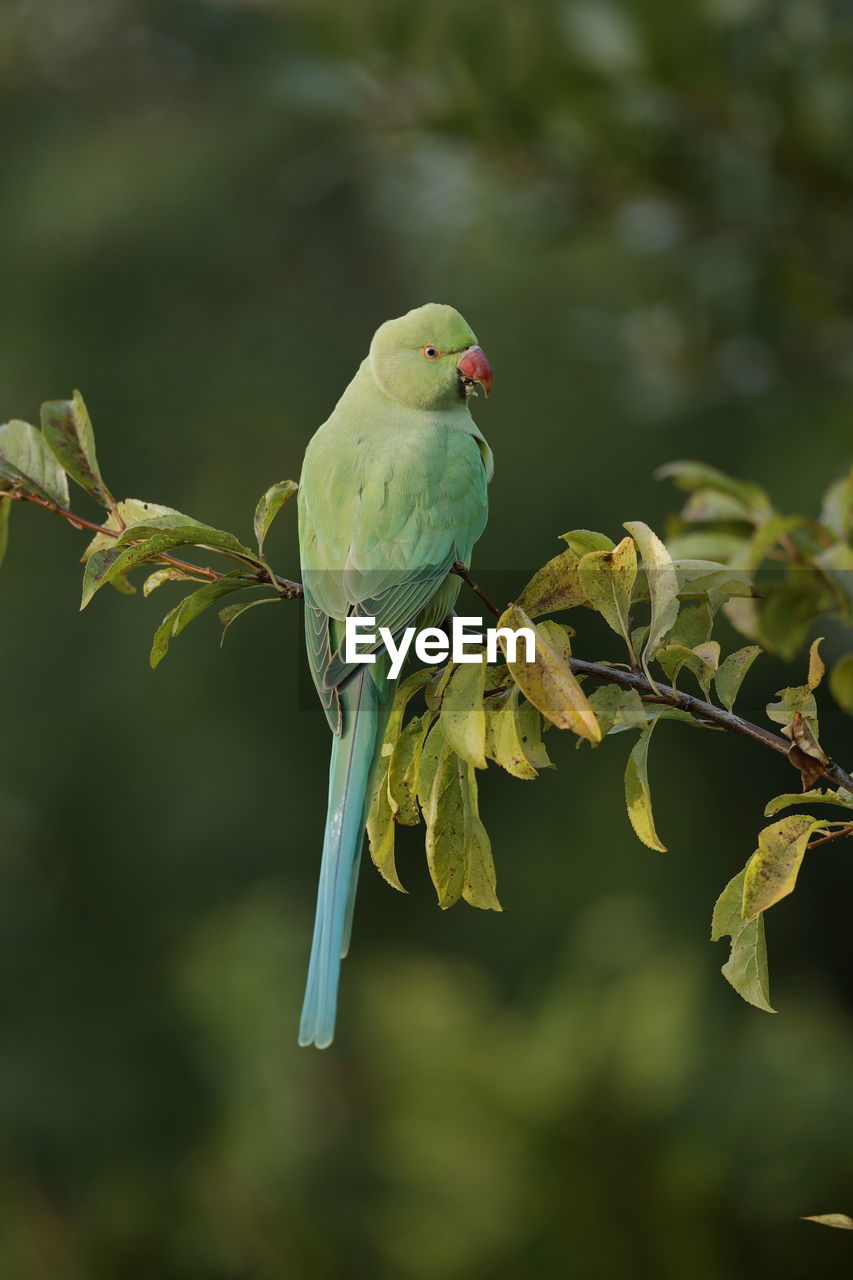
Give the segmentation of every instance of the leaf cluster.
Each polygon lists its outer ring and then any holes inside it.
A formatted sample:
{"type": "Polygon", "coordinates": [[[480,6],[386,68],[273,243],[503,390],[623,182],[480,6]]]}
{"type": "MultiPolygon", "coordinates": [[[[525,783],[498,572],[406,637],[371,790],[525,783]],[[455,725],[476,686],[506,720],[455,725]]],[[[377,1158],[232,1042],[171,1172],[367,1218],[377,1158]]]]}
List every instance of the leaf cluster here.
{"type": "MultiPolygon", "coordinates": [[[[818,639],[811,644],[804,683],[781,689],[766,710],[781,735],[743,720],[733,711],[742,685],[763,649],[788,658],[799,652],[816,619],[830,616],[844,627],[853,621],[853,471],[828,489],[819,520],[778,514],[764,491],[700,463],[680,461],[660,470],[689,496],[664,541],[643,521],[628,521],[618,543],[604,533],[576,528],[561,536],[564,548],[543,566],[497,619],[504,661],[488,663],[484,648],[468,655],[468,660],[415,671],[399,684],[386,730],[366,823],[372,859],[387,882],[402,891],[395,861],[395,827],[424,824],[427,865],[442,909],[462,900],[480,908],[500,910],[490,841],[479,812],[478,774],[491,763],[526,782],[553,766],[542,738],[546,730],[565,730],[594,749],[614,734],[632,736],[624,769],[624,798],[628,821],[641,843],[665,853],[653,815],[649,770],[651,740],[661,720],[740,733],[786,756],[801,778],[802,793],[786,792],[769,801],[753,855],[723,891],[713,912],[712,939],[731,938],[731,952],[722,972],[746,1001],[771,1012],[763,913],[793,891],[806,853],[815,845],[853,833],[853,782],[821,745],[816,693],[827,675],[818,639]],[[574,608],[596,614],[622,647],[624,662],[579,660],[571,651],[575,630],[551,616],[574,608]],[[525,626],[536,634],[536,659],[528,663],[515,655],[507,636],[525,626]],[[725,618],[749,643],[724,654],[718,625],[725,618]],[[799,811],[801,806],[830,806],[844,814],[836,820],[799,811]]],[[[18,419],[0,427],[0,558],[5,551],[12,503],[29,500],[94,534],[85,550],[81,609],[105,586],[133,593],[129,575],[142,568],[146,597],[166,583],[193,584],[156,628],[149,657],[155,667],[187,625],[215,603],[224,632],[248,608],[301,595],[300,585],[273,572],[263,548],[272,521],[297,488],[291,480],[274,484],[259,498],[254,515],[254,544],[164,505],[131,498],[116,500],[106,485],[96,455],[92,424],[80,393],[43,405],[40,429],[18,419]],[[69,507],[70,480],[106,513],[100,524],[80,516],[69,507]],[[224,570],[175,558],[187,546],[228,562],[224,570]]],[[[841,708],[853,714],[853,648],[837,658],[825,683],[841,708]]]]}
{"type": "Polygon", "coordinates": [[[167,613],[154,633],[149,661],[155,668],[168,651],[171,640],[207,608],[239,592],[264,590],[263,596],[230,604],[219,611],[223,639],[228,626],[249,607],[294,596],[296,585],[275,576],[264,557],[264,541],[274,517],[298,487],[290,480],[274,484],[259,498],[254,515],[255,549],[246,545],[233,534],[207,524],[167,506],[130,497],[117,501],[105,484],[97,457],[91,420],[80,392],[76,390],[70,400],[46,402],[42,407],[40,428],[16,419],[0,427],[0,563],[8,546],[9,523],[13,500],[31,500],[59,514],[76,526],[96,531],[82,555],[84,563],[81,608],[85,608],[105,584],[127,595],[136,592],[128,575],[138,567],[148,570],[142,589],[145,597],[166,583],[201,583],[167,613]],[[69,479],[85,491],[107,514],[98,525],[70,511],[69,479]],[[237,567],[224,571],[179,560],[171,553],[190,546],[224,557],[237,567]]]}

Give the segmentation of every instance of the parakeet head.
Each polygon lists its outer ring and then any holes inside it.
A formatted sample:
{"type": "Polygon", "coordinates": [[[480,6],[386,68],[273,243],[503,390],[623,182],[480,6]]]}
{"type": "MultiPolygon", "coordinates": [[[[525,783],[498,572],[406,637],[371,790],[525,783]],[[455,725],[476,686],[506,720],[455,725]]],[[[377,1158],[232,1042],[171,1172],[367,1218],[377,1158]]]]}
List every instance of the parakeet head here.
{"type": "Polygon", "coordinates": [[[376,381],[387,395],[411,408],[438,410],[450,408],[462,402],[480,385],[487,396],[493,379],[488,360],[478,345],[476,337],[461,315],[453,308],[444,304],[429,303],[385,323],[376,331],[370,348],[369,363],[376,381]]]}

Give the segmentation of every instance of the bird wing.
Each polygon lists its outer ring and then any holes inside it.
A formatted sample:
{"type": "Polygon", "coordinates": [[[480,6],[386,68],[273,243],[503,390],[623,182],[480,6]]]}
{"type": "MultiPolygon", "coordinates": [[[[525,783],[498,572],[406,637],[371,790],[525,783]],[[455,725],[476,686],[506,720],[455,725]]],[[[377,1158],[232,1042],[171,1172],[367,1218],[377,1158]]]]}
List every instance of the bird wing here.
{"type": "Polygon", "coordinates": [[[470,434],[433,425],[416,431],[375,431],[342,439],[332,420],[316,434],[307,452],[300,493],[300,544],[305,592],[307,649],[312,675],[333,729],[340,729],[336,689],[355,669],[343,662],[340,652],[346,616],[375,617],[376,624],[396,632],[415,621],[438,593],[455,561],[469,562],[472,549],[485,524],[487,509],[485,465],[478,443],[470,434]]]}

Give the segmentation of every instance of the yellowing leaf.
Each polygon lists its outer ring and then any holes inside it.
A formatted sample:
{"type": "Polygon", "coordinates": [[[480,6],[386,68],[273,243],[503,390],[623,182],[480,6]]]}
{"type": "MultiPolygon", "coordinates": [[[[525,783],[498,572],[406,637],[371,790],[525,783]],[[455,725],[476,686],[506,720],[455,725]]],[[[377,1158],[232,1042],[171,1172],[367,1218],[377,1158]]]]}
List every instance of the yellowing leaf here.
{"type": "MultiPolygon", "coordinates": [[[[389,798],[389,769],[395,747],[401,732],[402,721],[409,701],[419,690],[423,689],[434,674],[432,667],[417,671],[398,684],[395,698],[386,727],[366,824],[371,858],[385,880],[400,892],[406,892],[397,875],[394,852],[395,821],[389,798]]],[[[436,742],[444,744],[440,732],[436,742]]]]}
{"type": "Polygon", "coordinates": [[[807,814],[792,814],[759,831],[758,849],[747,864],[744,874],[742,913],[745,920],[765,910],[793,891],[804,854],[813,831],[824,828],[827,824],[807,814]]]}
{"type": "Polygon", "coordinates": [[[423,745],[416,773],[416,790],[417,798],[422,814],[426,810],[430,797],[439,761],[445,749],[446,745],[440,720],[433,725],[427,736],[423,745]]]}
{"type": "Polygon", "coordinates": [[[525,755],[532,766],[537,770],[553,767],[542,739],[542,718],[540,712],[525,699],[520,702],[516,715],[516,724],[521,745],[525,755]]]}
{"type": "Polygon", "coordinates": [[[626,537],[611,551],[592,551],[583,556],[578,564],[577,571],[581,588],[593,607],[599,611],[612,629],[629,642],[629,619],[632,591],[637,574],[637,561],[635,544],[632,538],[626,537]]]}
{"type": "Polygon", "coordinates": [[[8,530],[12,503],[10,499],[4,499],[0,491],[0,566],[5,558],[8,545],[8,530]]]}
{"type": "Polygon", "coordinates": [[[420,819],[414,780],[417,775],[417,768],[425,739],[433,720],[433,713],[427,710],[423,715],[410,720],[402,730],[393,748],[388,767],[388,798],[395,821],[404,825],[416,825],[420,819]]]}
{"type": "Polygon", "coordinates": [[[427,826],[426,847],[428,868],[438,896],[439,906],[444,910],[461,898],[465,882],[465,852],[471,833],[471,814],[467,775],[468,767],[446,743],[437,764],[428,803],[423,811],[427,826]]]}
{"type": "Polygon", "coordinates": [[[518,720],[519,688],[514,682],[511,687],[504,692],[488,699],[486,703],[486,755],[514,777],[531,780],[538,776],[536,767],[531,762],[521,738],[521,732],[518,720]]]}
{"type": "Polygon", "coordinates": [[[645,730],[647,726],[646,710],[637,691],[633,689],[625,689],[613,684],[603,684],[590,695],[589,702],[594,711],[603,736],[611,732],[614,727],[627,727],[645,730]]]}
{"type": "Polygon", "coordinates": [[[648,847],[655,850],[665,852],[666,848],[659,839],[655,827],[652,811],[650,790],[648,781],[647,762],[648,750],[652,732],[657,720],[653,720],[641,733],[629,756],[625,773],[625,793],[628,816],[636,835],[648,847]]]}
{"type": "Polygon", "coordinates": [[[849,1230],[853,1230],[853,1217],[842,1213],[825,1213],[827,1214],[809,1215],[802,1215],[801,1220],[809,1221],[835,1228],[849,1230]]]}
{"type": "Polygon", "coordinates": [[[853,808],[853,793],[840,789],[836,791],[813,790],[802,792],[781,794],[768,802],[764,811],[765,816],[773,816],[782,809],[799,805],[803,803],[814,804],[827,804],[848,809],[853,808]]]}
{"type": "Polygon", "coordinates": [[[393,812],[390,806],[387,783],[390,757],[385,757],[380,761],[376,782],[367,816],[366,825],[371,859],[387,883],[402,893],[406,891],[397,874],[394,854],[395,836],[395,825],[393,812]]]}
{"type": "Polygon", "coordinates": [[[669,551],[649,526],[640,521],[625,522],[624,527],[633,538],[639,548],[647,578],[651,605],[651,615],[649,632],[641,658],[643,669],[654,688],[654,682],[648,670],[648,664],[660,647],[664,637],[676,622],[679,607],[677,574],[669,551]]]}
{"type": "Polygon", "coordinates": [[[489,836],[479,816],[477,781],[473,766],[468,765],[468,778],[470,809],[470,830],[466,847],[465,874],[462,896],[471,905],[480,909],[502,911],[496,892],[496,876],[489,836]]]}
{"type": "Polygon", "coordinates": [[[461,663],[455,670],[446,687],[441,705],[441,716],[443,729],[446,740],[457,754],[477,768],[486,768],[485,747],[486,718],[483,702],[485,675],[485,660],[475,663],[461,663]]]}
{"type": "MultiPolygon", "coordinates": [[[[536,635],[536,653],[534,663],[522,661],[523,645],[519,646],[518,660],[507,663],[513,679],[527,699],[549,720],[560,728],[569,729],[595,743],[600,742],[600,731],[591,708],[572,671],[561,645],[557,648],[551,638],[556,633],[547,631],[544,624],[537,626],[517,605],[511,605],[500,618],[497,627],[513,630],[530,627],[536,635]]],[[[501,635],[500,639],[506,653],[506,639],[501,635]]]]}
{"type": "Polygon", "coordinates": [[[814,640],[810,648],[809,657],[809,663],[807,681],[808,688],[812,690],[816,689],[820,683],[825,673],[825,665],[819,653],[819,647],[822,642],[823,636],[814,640]]]}
{"type": "Polygon", "coordinates": [[[569,549],[547,562],[533,577],[517,600],[517,604],[532,618],[587,603],[585,595],[580,586],[577,572],[578,556],[569,549]]]}
{"type": "Polygon", "coordinates": [[[728,982],[745,1001],[766,1012],[776,1012],[769,1003],[769,981],[763,915],[759,914],[748,921],[743,918],[742,910],[745,870],[741,870],[726,886],[715,904],[712,923],[711,942],[728,935],[731,939],[730,957],[720,970],[728,982]]]}

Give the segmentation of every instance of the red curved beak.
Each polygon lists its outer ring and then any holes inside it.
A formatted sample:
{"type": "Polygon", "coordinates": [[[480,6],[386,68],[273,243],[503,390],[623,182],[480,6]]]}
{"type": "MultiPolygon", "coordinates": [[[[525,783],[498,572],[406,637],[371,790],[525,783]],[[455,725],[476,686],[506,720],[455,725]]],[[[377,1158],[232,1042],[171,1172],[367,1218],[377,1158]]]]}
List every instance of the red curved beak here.
{"type": "Polygon", "coordinates": [[[485,395],[488,396],[492,385],[492,370],[488,360],[481,348],[476,345],[467,348],[457,366],[462,377],[471,383],[476,383],[482,387],[485,395]]]}

